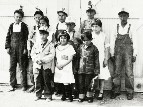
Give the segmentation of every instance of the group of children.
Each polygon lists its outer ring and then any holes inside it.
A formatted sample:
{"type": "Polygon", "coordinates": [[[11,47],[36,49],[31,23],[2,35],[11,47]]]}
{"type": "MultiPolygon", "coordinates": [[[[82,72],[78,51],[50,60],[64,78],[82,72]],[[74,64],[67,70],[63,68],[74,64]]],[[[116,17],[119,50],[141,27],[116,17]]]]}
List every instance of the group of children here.
{"type": "MultiPolygon", "coordinates": [[[[56,30],[53,34],[50,30],[49,19],[45,16],[41,10],[37,10],[34,15],[34,19],[36,23],[29,35],[27,26],[22,20],[24,13],[22,10],[16,10],[14,13],[15,22],[10,25],[6,39],[6,43],[5,47],[10,55],[10,84],[11,86],[10,91],[14,91],[16,83],[16,66],[18,62],[21,70],[23,79],[22,80],[23,91],[27,91],[27,76],[26,69],[27,65],[26,61],[29,57],[29,65],[30,77],[32,86],[29,90],[29,92],[35,91],[36,95],[36,101],[41,99],[43,90],[44,91],[44,95],[47,101],[51,101],[53,93],[56,92],[56,94],[62,94],[61,100],[64,101],[67,99],[72,102],[74,98],[78,98],[80,103],[86,100],[90,103],[93,102],[94,91],[91,89],[93,84],[91,84],[94,79],[98,79],[100,81],[99,94],[97,98],[98,100],[102,100],[103,98],[104,80],[108,80],[110,74],[108,68],[108,60],[110,56],[109,54],[110,48],[109,38],[102,32],[102,23],[100,19],[94,18],[96,11],[90,7],[87,11],[88,16],[88,20],[85,20],[81,28],[81,34],[75,31],[74,28],[76,25],[72,18],[67,18],[68,14],[63,10],[57,11],[59,22],[56,27],[56,30]]],[[[118,95],[114,93],[114,98],[118,95]]]]}

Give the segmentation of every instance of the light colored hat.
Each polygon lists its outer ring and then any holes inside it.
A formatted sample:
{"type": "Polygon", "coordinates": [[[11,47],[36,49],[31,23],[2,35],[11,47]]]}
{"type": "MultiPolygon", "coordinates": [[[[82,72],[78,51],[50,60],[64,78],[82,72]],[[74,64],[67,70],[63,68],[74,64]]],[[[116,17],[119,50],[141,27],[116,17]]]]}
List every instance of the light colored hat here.
{"type": "Polygon", "coordinates": [[[75,19],[69,16],[67,17],[65,22],[68,23],[75,23],[76,22],[75,19]]]}
{"type": "Polygon", "coordinates": [[[66,8],[62,8],[58,10],[57,13],[58,14],[61,12],[65,14],[67,17],[68,15],[68,13],[66,8]]]}
{"type": "Polygon", "coordinates": [[[125,8],[122,8],[120,12],[117,14],[120,15],[123,13],[125,13],[129,15],[129,11],[125,8]]]}
{"type": "Polygon", "coordinates": [[[43,26],[39,28],[39,30],[40,32],[49,34],[49,30],[45,27],[43,26]]]}

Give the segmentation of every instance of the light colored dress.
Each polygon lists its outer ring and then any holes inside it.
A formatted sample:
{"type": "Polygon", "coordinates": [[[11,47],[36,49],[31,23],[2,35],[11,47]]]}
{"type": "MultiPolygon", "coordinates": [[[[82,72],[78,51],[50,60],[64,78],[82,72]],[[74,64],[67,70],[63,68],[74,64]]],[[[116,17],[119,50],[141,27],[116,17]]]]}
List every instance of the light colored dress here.
{"type": "Polygon", "coordinates": [[[92,33],[93,41],[92,39],[93,44],[97,47],[99,51],[99,55],[100,69],[99,79],[103,79],[108,80],[109,76],[110,78],[110,73],[108,67],[107,65],[104,69],[103,64],[103,63],[105,56],[105,48],[109,47],[109,43],[107,39],[105,34],[102,32],[101,31],[99,35],[98,35],[93,32],[92,33]]]}
{"type": "MultiPolygon", "coordinates": [[[[72,60],[69,64],[62,68],[64,69],[60,70],[56,67],[55,68],[54,82],[59,83],[66,83],[64,84],[69,83],[75,83],[75,81],[72,69],[72,60]]],[[[68,61],[69,59],[69,57],[73,56],[75,53],[75,51],[72,45],[66,44],[68,45],[63,46],[59,45],[56,49],[56,54],[57,62],[58,64],[62,64],[68,61]]]]}

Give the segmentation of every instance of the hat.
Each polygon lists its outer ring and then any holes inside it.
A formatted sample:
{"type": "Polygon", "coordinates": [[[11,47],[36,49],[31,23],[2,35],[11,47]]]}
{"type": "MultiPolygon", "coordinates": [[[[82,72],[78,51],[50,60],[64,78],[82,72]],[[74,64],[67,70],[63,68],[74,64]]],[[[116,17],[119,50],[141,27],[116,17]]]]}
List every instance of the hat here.
{"type": "Polygon", "coordinates": [[[91,26],[96,25],[100,26],[101,27],[102,27],[102,23],[100,19],[96,18],[95,20],[94,18],[94,21],[91,25],[91,26]]]}
{"type": "Polygon", "coordinates": [[[117,14],[120,15],[124,13],[129,15],[129,12],[124,8],[122,8],[120,12],[117,14]]]}
{"type": "Polygon", "coordinates": [[[67,23],[65,24],[71,23],[75,23],[75,19],[73,19],[73,18],[69,16],[67,17],[65,22],[67,23]]]}
{"type": "Polygon", "coordinates": [[[88,31],[86,32],[84,32],[81,36],[81,38],[84,42],[85,39],[92,40],[92,33],[88,31]]]}
{"type": "Polygon", "coordinates": [[[22,17],[24,17],[23,6],[20,5],[20,9],[14,11],[14,15],[16,13],[21,14],[22,17]]]}
{"type": "Polygon", "coordinates": [[[92,4],[90,0],[88,3],[88,10],[87,8],[86,13],[89,12],[95,12],[96,15],[96,12],[93,5],[92,4]]]}
{"type": "Polygon", "coordinates": [[[37,14],[41,14],[39,15],[44,16],[43,12],[37,7],[36,8],[36,12],[35,10],[34,16],[37,14]]]}
{"type": "Polygon", "coordinates": [[[60,37],[63,36],[67,38],[67,40],[70,40],[70,35],[66,32],[68,31],[64,30],[59,33],[58,40],[60,40],[60,37]]]}
{"type": "Polygon", "coordinates": [[[47,28],[43,26],[39,28],[39,31],[44,34],[49,34],[49,32],[47,28]]]}
{"type": "Polygon", "coordinates": [[[57,14],[61,13],[59,12],[66,14],[64,15],[68,16],[67,11],[65,8],[61,8],[61,9],[57,11],[57,14]]]}

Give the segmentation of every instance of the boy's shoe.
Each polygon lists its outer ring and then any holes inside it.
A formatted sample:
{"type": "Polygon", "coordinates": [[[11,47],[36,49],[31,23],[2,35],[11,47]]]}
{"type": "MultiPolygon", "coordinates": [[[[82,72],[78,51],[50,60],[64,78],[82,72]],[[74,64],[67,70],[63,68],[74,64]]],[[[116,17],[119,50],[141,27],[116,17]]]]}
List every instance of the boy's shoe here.
{"type": "Polygon", "coordinates": [[[52,101],[52,98],[46,98],[47,103],[48,102],[52,101]]]}
{"type": "Polygon", "coordinates": [[[78,102],[80,102],[80,103],[84,101],[84,99],[79,99],[78,102]]]}
{"type": "Polygon", "coordinates": [[[27,87],[22,87],[22,91],[26,91],[27,89],[27,87]]]}
{"type": "Polygon", "coordinates": [[[68,100],[70,102],[74,101],[73,100],[73,97],[71,95],[68,100]]]}
{"type": "Polygon", "coordinates": [[[111,97],[109,98],[114,99],[116,98],[116,97],[120,95],[120,93],[116,93],[115,92],[111,93],[111,97]]]}
{"type": "Polygon", "coordinates": [[[34,91],[35,90],[35,86],[34,85],[27,91],[30,93],[34,91]]]}
{"type": "Polygon", "coordinates": [[[103,98],[103,94],[104,93],[99,93],[99,96],[101,94],[102,96],[99,97],[98,95],[97,100],[102,100],[103,98]]]}
{"type": "Polygon", "coordinates": [[[88,103],[92,103],[93,102],[93,98],[88,98],[88,103]]]}
{"type": "Polygon", "coordinates": [[[12,86],[11,85],[8,91],[8,92],[15,91],[15,88],[12,86]]]}
{"type": "Polygon", "coordinates": [[[133,94],[132,93],[128,93],[127,96],[127,97],[128,100],[132,100],[133,98],[133,94]]]}
{"type": "Polygon", "coordinates": [[[64,94],[61,99],[63,101],[67,100],[66,99],[66,96],[64,94]]]}
{"type": "Polygon", "coordinates": [[[35,101],[37,101],[41,99],[41,97],[36,97],[35,101]]]}

